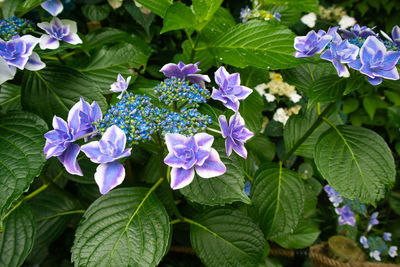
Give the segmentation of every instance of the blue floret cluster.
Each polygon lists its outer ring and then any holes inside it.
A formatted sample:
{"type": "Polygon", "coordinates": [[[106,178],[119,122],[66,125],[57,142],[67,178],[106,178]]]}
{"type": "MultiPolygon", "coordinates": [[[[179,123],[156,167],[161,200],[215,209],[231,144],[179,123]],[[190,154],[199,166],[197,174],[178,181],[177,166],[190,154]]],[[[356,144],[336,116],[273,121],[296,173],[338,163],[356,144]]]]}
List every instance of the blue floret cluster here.
{"type": "Polygon", "coordinates": [[[5,41],[11,40],[14,36],[20,35],[21,36],[29,33],[33,31],[34,27],[33,23],[28,20],[14,17],[11,17],[7,19],[1,19],[0,22],[0,38],[5,41]]]}

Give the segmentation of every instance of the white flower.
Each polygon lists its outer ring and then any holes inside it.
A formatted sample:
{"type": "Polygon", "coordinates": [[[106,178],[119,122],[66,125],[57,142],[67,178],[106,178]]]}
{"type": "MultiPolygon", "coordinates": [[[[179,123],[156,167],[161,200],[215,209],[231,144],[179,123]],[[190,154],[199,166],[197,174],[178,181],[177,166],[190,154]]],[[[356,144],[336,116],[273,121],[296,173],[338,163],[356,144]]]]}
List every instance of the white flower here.
{"type": "Polygon", "coordinates": [[[265,93],[265,89],[267,88],[267,85],[264,83],[258,85],[254,88],[262,97],[265,93]]]}
{"type": "Polygon", "coordinates": [[[4,82],[13,78],[15,74],[15,67],[13,72],[8,65],[6,61],[1,57],[0,58],[0,84],[4,83],[4,82]]]}
{"type": "Polygon", "coordinates": [[[380,254],[381,253],[377,250],[373,250],[375,251],[371,251],[370,254],[369,254],[371,258],[373,258],[377,261],[381,261],[380,254]]]}
{"type": "Polygon", "coordinates": [[[355,25],[356,21],[354,18],[346,15],[344,15],[339,22],[340,28],[345,29],[349,27],[351,27],[355,25]]]}
{"type": "Polygon", "coordinates": [[[289,97],[292,102],[295,103],[299,102],[302,97],[302,96],[296,93],[290,93],[289,97]]]}
{"type": "Polygon", "coordinates": [[[265,95],[267,102],[272,102],[276,100],[276,97],[274,95],[267,93],[263,94],[265,95]]]}
{"type": "Polygon", "coordinates": [[[397,248],[398,250],[397,246],[391,246],[389,249],[388,253],[390,257],[394,258],[395,257],[399,254],[397,254],[397,248]]]}
{"type": "Polygon", "coordinates": [[[286,113],[284,109],[282,108],[278,108],[273,116],[273,120],[280,122],[281,122],[284,126],[289,118],[286,113]]]}
{"type": "Polygon", "coordinates": [[[302,22],[309,27],[312,28],[316,25],[315,24],[317,17],[315,13],[311,12],[312,13],[309,13],[301,17],[301,22],[302,22]]]}

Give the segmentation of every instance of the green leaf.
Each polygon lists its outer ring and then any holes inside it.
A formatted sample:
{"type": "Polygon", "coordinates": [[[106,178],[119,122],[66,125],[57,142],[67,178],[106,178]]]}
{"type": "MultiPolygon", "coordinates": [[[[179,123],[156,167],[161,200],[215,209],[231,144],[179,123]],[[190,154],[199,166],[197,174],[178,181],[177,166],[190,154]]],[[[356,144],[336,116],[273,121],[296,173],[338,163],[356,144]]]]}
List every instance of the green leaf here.
{"type": "Polygon", "coordinates": [[[136,187],[134,188],[122,188],[114,190],[99,198],[89,207],[83,216],[76,232],[74,243],[72,250],[72,260],[76,266],[148,266],[156,266],[167,251],[171,233],[171,228],[169,224],[169,217],[163,205],[157,198],[148,188],[136,187]]]}
{"type": "Polygon", "coordinates": [[[240,74],[241,84],[248,87],[253,88],[262,83],[268,82],[269,78],[269,74],[268,70],[254,67],[248,67],[243,69],[239,70],[240,74]]]}
{"type": "Polygon", "coordinates": [[[53,65],[55,66],[48,66],[44,69],[36,72],[25,72],[22,83],[22,105],[25,109],[33,112],[39,115],[50,123],[54,115],[66,118],[69,110],[82,96],[88,102],[97,101],[103,111],[106,109],[106,102],[100,90],[94,82],[77,71],[65,66],[53,65]]]}
{"type": "Polygon", "coordinates": [[[128,33],[124,31],[118,29],[105,27],[105,28],[98,29],[87,34],[86,37],[86,44],[91,48],[102,47],[107,44],[114,44],[119,43],[123,41],[125,42],[132,39],[133,37],[128,33]]]}
{"type": "Polygon", "coordinates": [[[262,122],[263,120],[261,111],[262,111],[264,104],[262,97],[254,90],[253,91],[245,100],[241,101],[239,108],[239,111],[241,115],[245,121],[246,128],[247,128],[251,131],[256,134],[260,132],[261,130],[262,122]]]}
{"type": "Polygon", "coordinates": [[[343,125],[332,128],[321,135],[316,145],[314,153],[314,160],[317,167],[323,177],[338,191],[346,198],[353,199],[357,198],[360,202],[369,203],[374,203],[385,195],[386,190],[392,186],[395,181],[395,168],[393,156],[388,146],[382,137],[368,129],[352,126],[343,125]]]}
{"type": "Polygon", "coordinates": [[[225,208],[219,208],[205,211],[193,222],[191,222],[190,233],[191,244],[199,257],[206,266],[257,266],[263,254],[264,242],[264,238],[262,233],[258,226],[248,217],[239,211],[227,207],[225,208]]]}
{"type": "MultiPolygon", "coordinates": [[[[286,150],[288,151],[300,140],[316,121],[318,117],[316,105],[312,107],[307,109],[306,111],[294,116],[290,117],[284,129],[284,139],[286,150]]],[[[326,131],[330,127],[325,123],[321,123],[312,133],[296,150],[294,154],[305,157],[309,158],[313,158],[314,148],[317,142],[320,135],[326,131]]],[[[328,116],[329,120],[336,124],[341,124],[343,123],[337,111],[335,111],[328,116]]],[[[320,109],[323,110],[324,106],[320,109]]]]}
{"type": "Polygon", "coordinates": [[[22,1],[23,0],[5,0],[2,4],[1,8],[2,12],[2,15],[4,19],[7,19],[13,16],[14,16],[16,10],[18,6],[22,1]]]}
{"type": "Polygon", "coordinates": [[[363,98],[363,104],[364,108],[368,114],[372,121],[375,115],[376,109],[383,108],[387,108],[388,106],[388,105],[385,101],[381,99],[377,96],[376,95],[374,96],[368,96],[363,98]]]}
{"type": "Polygon", "coordinates": [[[357,98],[350,97],[352,98],[347,98],[343,101],[343,105],[342,109],[345,114],[348,114],[353,112],[357,110],[359,106],[359,102],[357,98]]]}
{"type": "Polygon", "coordinates": [[[196,18],[197,23],[196,23],[195,27],[197,31],[201,31],[207,23],[209,21],[212,19],[215,13],[223,2],[223,0],[193,0],[192,3],[192,8],[196,18]]]}
{"type": "Polygon", "coordinates": [[[273,238],[285,235],[293,231],[296,227],[303,211],[304,203],[304,186],[302,181],[296,173],[276,164],[272,164],[258,170],[252,188],[251,195],[251,199],[257,212],[257,215],[260,226],[267,238],[273,238]]]}
{"type": "MultiPolygon", "coordinates": [[[[214,64],[214,57],[210,52],[210,51],[206,49],[198,51],[193,51],[193,50],[189,41],[185,40],[182,44],[182,50],[183,50],[182,54],[176,54],[174,57],[174,62],[178,62],[181,61],[185,63],[198,62],[200,62],[199,68],[200,68],[202,72],[205,72],[211,68],[214,64]],[[192,59],[192,56],[192,52],[194,52],[194,55],[192,59]]],[[[203,41],[199,41],[199,47],[203,46],[207,46],[206,45],[203,41]]]]}
{"type": "Polygon", "coordinates": [[[27,204],[23,204],[12,212],[8,218],[4,221],[4,231],[0,235],[0,266],[17,267],[22,265],[32,249],[34,242],[36,228],[33,214],[31,209],[27,204]]]}
{"type": "Polygon", "coordinates": [[[400,106],[400,93],[388,90],[385,90],[384,93],[387,98],[392,102],[393,102],[395,106],[400,106]]]}
{"type": "Polygon", "coordinates": [[[27,0],[20,2],[22,1],[16,0],[18,1],[12,0],[19,3],[18,7],[16,11],[17,17],[22,17],[22,16],[38,6],[43,2],[47,0],[27,0]]]}
{"type": "Polygon", "coordinates": [[[302,62],[302,60],[297,59],[293,56],[294,50],[293,44],[295,35],[286,27],[279,25],[274,25],[269,22],[254,20],[248,22],[239,24],[231,28],[221,35],[210,46],[217,60],[227,64],[242,68],[252,66],[260,68],[277,69],[283,69],[292,67],[302,62]]]}
{"type": "Polygon", "coordinates": [[[312,83],[306,93],[309,98],[309,105],[317,104],[315,103],[320,102],[333,102],[340,99],[343,94],[344,90],[346,87],[346,81],[344,78],[340,78],[336,75],[330,75],[328,76],[322,77],[312,83]]]}
{"type": "Polygon", "coordinates": [[[304,222],[300,223],[298,227],[294,231],[293,233],[289,234],[273,239],[273,241],[277,243],[281,246],[287,249],[298,249],[305,248],[312,245],[318,237],[321,231],[316,227],[312,225],[308,224],[304,221],[304,222]]]}
{"type": "MultiPolygon", "coordinates": [[[[278,5],[290,7],[295,8],[299,11],[308,12],[312,12],[319,13],[319,4],[317,0],[304,0],[300,1],[296,0],[274,0],[273,3],[274,5],[278,5]]],[[[259,4],[265,5],[263,4],[268,4],[272,1],[266,0],[261,0],[259,4]]]]}
{"type": "Polygon", "coordinates": [[[144,7],[150,10],[155,14],[158,15],[163,18],[167,9],[169,8],[173,1],[171,0],[135,0],[144,7]]]}
{"type": "Polygon", "coordinates": [[[390,206],[393,210],[394,211],[399,215],[400,215],[400,193],[396,192],[391,192],[389,202],[390,206]]]}
{"type": "Polygon", "coordinates": [[[103,4],[105,5],[83,5],[81,9],[84,16],[90,21],[101,21],[107,18],[111,10],[110,6],[107,4],[103,4]]]}
{"type": "Polygon", "coordinates": [[[20,197],[29,187],[33,180],[40,172],[45,162],[45,158],[43,153],[44,141],[43,135],[47,130],[47,124],[40,118],[33,114],[25,112],[16,111],[10,112],[0,117],[0,145],[1,149],[0,156],[0,175],[1,179],[0,194],[0,215],[5,209],[9,208],[12,202],[20,197]]]}
{"type": "Polygon", "coordinates": [[[162,34],[169,31],[175,30],[186,29],[190,29],[195,27],[195,20],[194,15],[192,11],[189,7],[184,4],[180,2],[176,2],[171,6],[170,6],[166,12],[165,17],[163,21],[163,27],[160,33],[161,34],[162,34]]]}
{"type": "Polygon", "coordinates": [[[150,26],[153,21],[154,17],[153,13],[146,14],[141,11],[139,7],[137,7],[133,1],[125,1],[124,3],[124,7],[134,20],[143,27],[148,35],[150,35],[149,28],[150,30],[150,26]]]}
{"type": "Polygon", "coordinates": [[[276,150],[275,145],[273,142],[271,142],[267,136],[262,134],[258,134],[250,139],[251,140],[247,141],[246,146],[251,154],[253,154],[256,159],[258,159],[257,164],[260,166],[265,163],[271,162],[274,159],[276,150]]]}
{"type": "Polygon", "coordinates": [[[16,110],[21,110],[21,87],[17,85],[9,83],[4,83],[1,85],[0,92],[0,106],[3,111],[16,110]]]}
{"type": "MultiPolygon", "coordinates": [[[[211,42],[220,37],[220,35],[225,33],[227,30],[235,25],[235,20],[231,14],[228,10],[222,7],[220,7],[215,13],[215,14],[209,22],[202,30],[202,34],[208,42],[211,42]]],[[[197,46],[200,47],[202,46],[197,46]]]]}
{"type": "Polygon", "coordinates": [[[227,170],[225,174],[217,177],[207,179],[196,176],[191,184],[181,189],[180,191],[188,200],[205,205],[215,206],[216,205],[222,205],[236,201],[240,201],[248,204],[251,202],[244,191],[244,180],[243,169],[237,155],[233,153],[229,158],[226,155],[224,142],[216,140],[215,144],[213,146],[218,152],[221,159],[225,165],[227,170]]]}

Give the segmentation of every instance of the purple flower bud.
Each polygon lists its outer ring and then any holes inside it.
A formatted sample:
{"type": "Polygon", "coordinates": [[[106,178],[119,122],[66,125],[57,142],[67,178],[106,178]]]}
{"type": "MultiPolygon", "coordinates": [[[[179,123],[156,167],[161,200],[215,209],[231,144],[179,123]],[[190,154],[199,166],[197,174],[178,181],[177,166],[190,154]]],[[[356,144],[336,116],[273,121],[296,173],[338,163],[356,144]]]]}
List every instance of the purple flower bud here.
{"type": "Polygon", "coordinates": [[[378,219],[377,218],[379,214],[379,212],[374,212],[371,216],[369,221],[368,224],[367,228],[367,232],[369,232],[374,225],[378,225],[379,223],[378,219]]]}
{"type": "Polygon", "coordinates": [[[323,34],[321,31],[319,35],[313,30],[312,30],[305,36],[297,36],[295,39],[294,46],[296,50],[294,54],[295,58],[311,57],[315,55],[317,53],[321,53],[323,50],[332,39],[332,36],[328,34],[323,34]]]}
{"type": "Polygon", "coordinates": [[[324,190],[327,194],[330,201],[333,203],[334,207],[338,207],[341,202],[343,201],[342,197],[332,186],[328,185],[326,185],[325,187],[324,185],[324,190]]]}
{"type": "Polygon", "coordinates": [[[384,232],[383,235],[383,239],[386,241],[391,241],[391,238],[392,234],[388,232],[384,232]]]}
{"type": "Polygon", "coordinates": [[[130,79],[131,81],[131,76],[129,76],[126,80],[120,75],[122,74],[118,74],[117,81],[111,85],[111,87],[110,91],[115,92],[121,92],[121,94],[116,98],[121,99],[123,95],[126,91],[129,85],[130,79]]]}
{"type": "Polygon", "coordinates": [[[341,208],[336,208],[335,210],[338,215],[340,215],[338,219],[338,221],[339,225],[343,225],[347,224],[354,227],[356,222],[355,217],[355,215],[347,205],[345,205],[341,208]]]}
{"type": "Polygon", "coordinates": [[[321,56],[321,58],[332,62],[338,73],[339,77],[349,77],[350,74],[347,68],[344,64],[352,62],[356,60],[358,55],[359,49],[356,45],[348,43],[348,39],[340,42],[332,42],[329,49],[324,52],[321,56]]]}
{"type": "Polygon", "coordinates": [[[185,78],[192,82],[192,83],[196,83],[198,84],[203,88],[205,88],[205,82],[210,82],[208,75],[195,74],[201,71],[201,70],[197,68],[200,63],[201,62],[198,62],[194,64],[189,64],[185,65],[181,60],[178,64],[170,63],[167,64],[163,66],[160,70],[160,72],[163,72],[165,76],[169,78],[174,77],[183,79],[185,78]]]}
{"type": "Polygon", "coordinates": [[[41,4],[41,7],[51,14],[52,16],[56,16],[63,11],[63,5],[61,1],[59,0],[47,0],[41,4]]]}
{"type": "Polygon", "coordinates": [[[377,37],[378,35],[372,30],[376,27],[371,28],[364,26],[360,27],[359,24],[355,24],[354,27],[350,28],[350,30],[341,29],[339,30],[342,34],[342,37],[345,39],[350,39],[359,37],[364,39],[370,36],[374,36],[377,37]]]}
{"type": "Polygon", "coordinates": [[[37,24],[38,27],[44,30],[48,34],[43,34],[40,38],[40,42],[39,44],[41,49],[58,49],[61,40],[74,45],[77,44],[82,43],[82,41],[77,34],[77,25],[75,21],[65,19],[61,20],[55,17],[49,22],[51,23],[46,22],[42,22],[37,24]]]}
{"type": "Polygon", "coordinates": [[[247,151],[245,147],[244,148],[244,143],[249,139],[255,135],[245,128],[245,124],[244,120],[239,113],[235,113],[234,115],[230,117],[229,126],[228,125],[226,117],[223,115],[219,115],[219,122],[221,129],[223,138],[225,138],[226,152],[228,157],[232,154],[232,149],[239,155],[244,158],[247,158],[247,151]]]}
{"type": "Polygon", "coordinates": [[[212,93],[211,98],[221,101],[224,105],[226,107],[233,110],[233,111],[237,112],[239,108],[239,100],[243,100],[249,96],[253,90],[245,86],[240,86],[240,74],[238,73],[229,74],[222,65],[215,73],[215,80],[219,88],[218,90],[214,88],[212,93]]]}
{"type": "Polygon", "coordinates": [[[168,134],[165,135],[165,140],[169,153],[164,160],[164,163],[172,167],[171,172],[171,189],[180,189],[190,184],[194,178],[195,170],[200,177],[205,178],[209,178],[219,176],[226,172],[226,168],[222,161],[221,161],[217,151],[211,147],[214,140],[214,137],[206,133],[199,133],[193,136],[187,137],[183,135],[174,133],[175,134],[168,134]]]}
{"type": "Polygon", "coordinates": [[[368,241],[366,237],[365,236],[361,236],[360,238],[360,242],[363,246],[365,249],[369,248],[368,241]]]}

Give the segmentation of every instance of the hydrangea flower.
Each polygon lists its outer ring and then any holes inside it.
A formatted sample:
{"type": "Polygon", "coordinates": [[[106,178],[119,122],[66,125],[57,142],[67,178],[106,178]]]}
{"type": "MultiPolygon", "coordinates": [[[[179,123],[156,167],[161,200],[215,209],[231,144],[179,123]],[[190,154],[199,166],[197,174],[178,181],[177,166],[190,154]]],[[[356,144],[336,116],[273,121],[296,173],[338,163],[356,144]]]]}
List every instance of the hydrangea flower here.
{"type": "Polygon", "coordinates": [[[51,14],[52,16],[56,16],[63,11],[63,5],[61,1],[62,0],[48,0],[42,3],[41,2],[41,7],[51,14]]]}
{"type": "Polygon", "coordinates": [[[318,35],[315,31],[311,30],[306,36],[299,36],[295,37],[294,48],[295,46],[296,51],[293,55],[297,58],[311,57],[318,53],[322,52],[323,50],[331,40],[332,36],[328,34],[320,35],[318,35]]]}
{"type": "Polygon", "coordinates": [[[239,113],[235,113],[234,115],[230,117],[229,126],[226,118],[224,115],[220,115],[218,119],[222,133],[223,138],[225,138],[226,153],[228,157],[232,154],[232,149],[240,156],[247,159],[247,151],[245,147],[244,148],[244,143],[249,139],[255,135],[245,127],[245,122],[239,113]]]}
{"type": "Polygon", "coordinates": [[[233,110],[233,111],[237,112],[239,108],[239,100],[243,100],[249,96],[253,90],[245,86],[240,86],[240,74],[238,73],[229,74],[222,65],[215,73],[215,80],[219,88],[217,91],[214,87],[212,93],[211,98],[221,101],[224,105],[226,107],[233,110]]]}
{"type": "Polygon", "coordinates": [[[332,203],[333,203],[334,207],[338,207],[340,203],[344,202],[343,201],[342,197],[339,193],[339,192],[335,190],[332,186],[328,185],[324,186],[324,191],[326,192],[329,199],[332,203]]]}
{"type": "Polygon", "coordinates": [[[383,235],[383,239],[386,241],[391,241],[391,238],[392,234],[388,232],[384,232],[383,235]]]}
{"type": "Polygon", "coordinates": [[[396,65],[400,57],[400,52],[396,52],[392,51],[387,52],[385,45],[381,42],[374,36],[369,36],[364,43],[360,50],[360,58],[348,64],[351,68],[358,70],[363,74],[367,75],[368,81],[373,85],[377,85],[381,83],[383,78],[395,80],[399,80],[399,74],[397,70],[396,65]]]}
{"type": "Polygon", "coordinates": [[[300,101],[302,97],[302,96],[296,93],[291,93],[289,96],[290,100],[294,103],[296,103],[300,101]]]}
{"type": "Polygon", "coordinates": [[[97,102],[93,100],[92,104],[90,104],[83,99],[83,97],[81,97],[79,102],[73,106],[70,112],[74,112],[75,108],[79,114],[80,122],[79,131],[79,132],[76,137],[78,138],[84,135],[86,135],[92,133],[94,134],[84,138],[87,140],[88,138],[96,135],[95,131],[97,131],[97,129],[94,123],[102,119],[102,113],[100,108],[97,102]]]}
{"type": "Polygon", "coordinates": [[[6,81],[12,79],[14,76],[14,74],[9,67],[6,61],[1,57],[0,58],[0,85],[6,81]]]}
{"type": "Polygon", "coordinates": [[[398,255],[397,250],[398,250],[397,246],[390,246],[388,253],[389,256],[393,258],[397,256],[398,255]]]}
{"type": "Polygon", "coordinates": [[[273,116],[273,120],[276,120],[274,121],[281,122],[284,126],[289,118],[289,116],[288,116],[283,108],[278,108],[274,114],[273,116]]]}
{"type": "Polygon", "coordinates": [[[126,138],[125,134],[121,129],[114,125],[107,129],[100,140],[91,142],[82,146],[81,149],[92,162],[100,163],[96,170],[95,176],[95,180],[100,190],[100,194],[105,194],[112,189],[123,182],[125,175],[125,170],[122,164],[117,160],[131,155],[131,148],[125,149],[126,143],[126,138]]]}
{"type": "Polygon", "coordinates": [[[355,217],[355,215],[347,205],[345,205],[341,208],[336,208],[335,210],[338,215],[340,215],[338,219],[338,221],[339,225],[343,225],[347,224],[354,227],[356,222],[355,217]]]}
{"type": "Polygon", "coordinates": [[[361,236],[360,238],[360,242],[363,246],[365,249],[369,248],[368,241],[366,237],[365,236],[361,236]]]}
{"type": "Polygon", "coordinates": [[[381,261],[380,255],[380,251],[376,250],[372,251],[371,251],[369,255],[370,255],[370,257],[375,259],[377,261],[381,261]]]}
{"type": "Polygon", "coordinates": [[[129,85],[131,78],[131,76],[130,76],[125,80],[120,73],[119,75],[118,73],[117,82],[112,83],[110,91],[115,92],[121,92],[121,94],[116,97],[119,99],[121,99],[123,95],[126,91],[129,85]]]}
{"type": "Polygon", "coordinates": [[[374,212],[371,216],[369,221],[368,224],[367,228],[367,232],[369,232],[373,226],[379,224],[379,222],[377,218],[379,214],[379,212],[374,212]]]}
{"type": "Polygon", "coordinates": [[[342,32],[342,37],[345,39],[350,39],[359,37],[364,39],[370,36],[374,36],[377,37],[378,35],[372,30],[376,27],[371,28],[364,26],[360,27],[359,24],[355,24],[354,27],[350,28],[350,30],[340,29],[341,34],[342,32]]]}
{"type": "Polygon", "coordinates": [[[341,36],[337,32],[337,31],[339,28],[339,26],[334,26],[336,27],[330,27],[326,33],[324,30],[318,30],[317,34],[319,37],[323,37],[323,36],[327,35],[332,37],[332,41],[335,42],[341,42],[342,40],[341,36]]]}
{"type": "Polygon", "coordinates": [[[39,43],[39,39],[33,36],[29,35],[25,35],[21,37],[15,36],[10,40],[6,42],[0,39],[0,55],[7,63],[13,76],[14,76],[17,68],[22,69],[26,69],[34,71],[39,70],[45,67],[45,64],[40,60],[39,55],[35,52],[33,52],[34,47],[39,43]]]}
{"type": "Polygon", "coordinates": [[[170,63],[167,64],[163,66],[160,70],[160,72],[163,72],[165,76],[169,78],[174,77],[182,79],[186,78],[187,79],[193,83],[201,85],[200,86],[200,87],[205,88],[205,82],[210,82],[210,77],[209,79],[208,75],[196,74],[202,70],[198,69],[200,62],[198,62],[194,64],[189,64],[185,65],[181,60],[178,64],[170,63]]]}
{"type": "Polygon", "coordinates": [[[165,134],[165,140],[169,153],[164,160],[164,163],[172,167],[171,172],[171,179],[170,183],[172,189],[179,189],[188,185],[194,180],[195,170],[198,175],[203,178],[209,178],[219,176],[226,172],[226,168],[222,161],[221,161],[217,151],[211,147],[214,140],[213,136],[206,133],[200,133],[193,136],[187,137],[180,134],[165,134]]]}
{"type": "Polygon", "coordinates": [[[241,19],[243,23],[247,21],[250,18],[252,11],[247,5],[246,7],[241,9],[240,14],[240,19],[241,19]]]}
{"type": "Polygon", "coordinates": [[[391,42],[395,44],[399,49],[400,47],[400,27],[397,25],[393,27],[392,32],[392,38],[389,37],[385,32],[381,31],[381,34],[387,39],[391,42]]]}
{"type": "Polygon", "coordinates": [[[49,22],[51,23],[46,22],[42,22],[37,24],[38,27],[44,30],[48,34],[43,34],[40,38],[40,42],[39,44],[41,49],[56,49],[60,46],[60,41],[64,41],[71,44],[75,45],[83,42],[82,41],[77,34],[77,25],[75,21],[65,19],[61,20],[55,17],[49,22]]]}
{"type": "Polygon", "coordinates": [[[337,71],[339,77],[349,77],[350,74],[347,68],[344,64],[352,62],[356,60],[358,55],[359,49],[356,45],[348,43],[348,39],[340,42],[332,42],[329,49],[324,52],[321,56],[321,58],[332,62],[337,71]]]}

